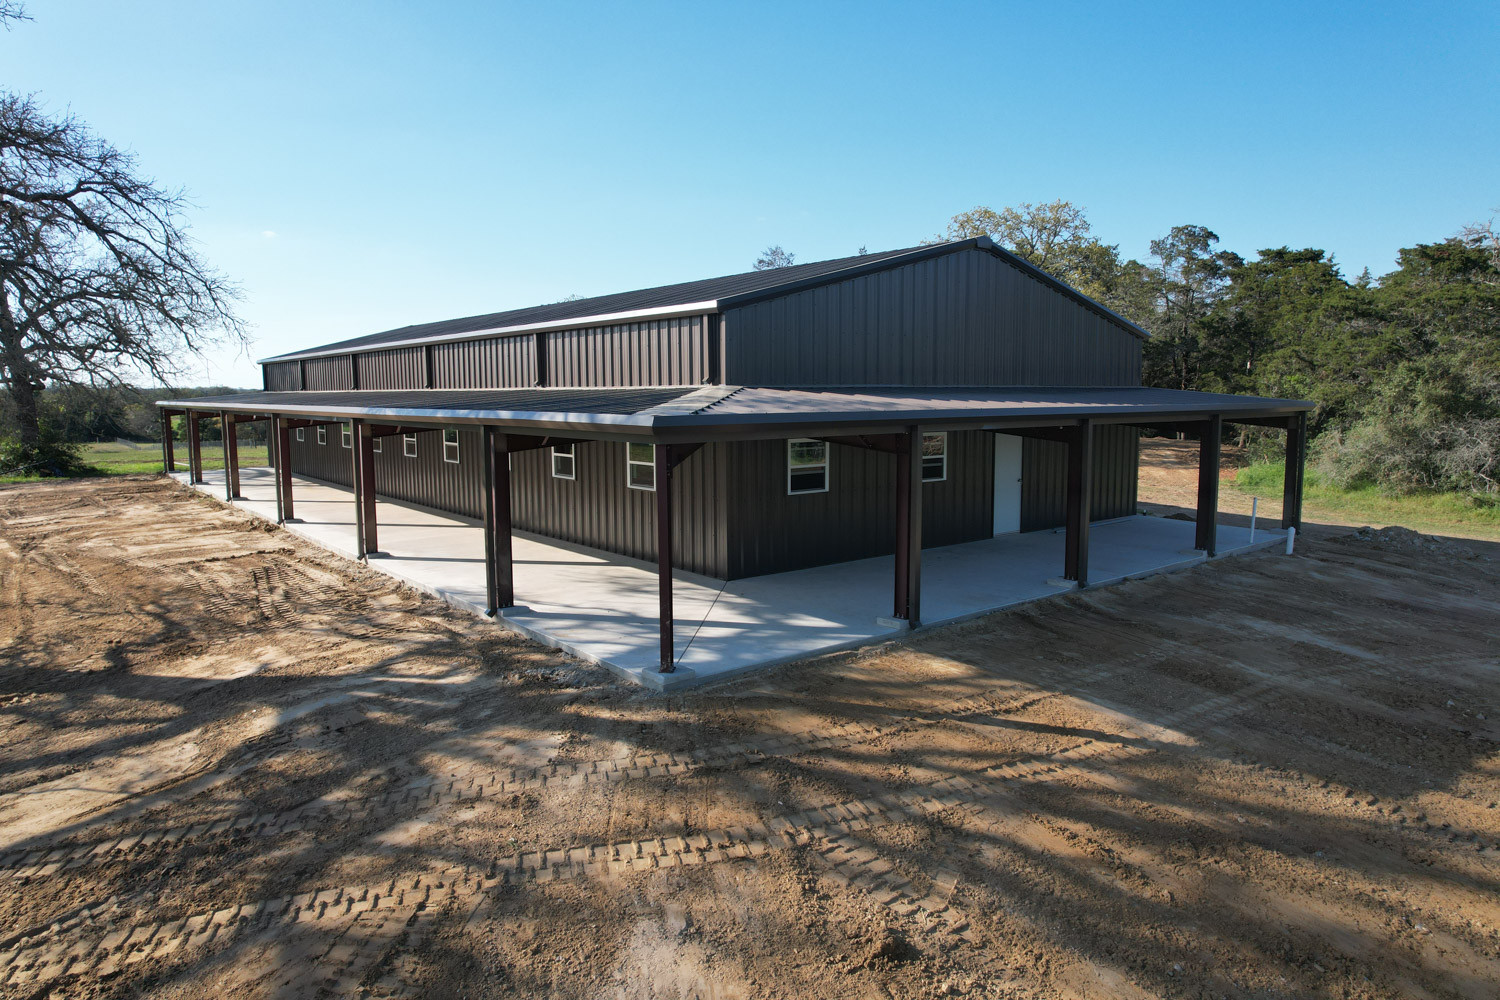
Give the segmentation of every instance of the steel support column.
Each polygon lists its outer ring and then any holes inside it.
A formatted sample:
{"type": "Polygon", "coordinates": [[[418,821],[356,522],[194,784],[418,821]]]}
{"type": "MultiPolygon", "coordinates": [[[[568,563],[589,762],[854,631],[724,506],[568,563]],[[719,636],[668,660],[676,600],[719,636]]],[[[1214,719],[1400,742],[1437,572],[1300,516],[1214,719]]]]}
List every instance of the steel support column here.
{"type": "Polygon", "coordinates": [[[660,655],[659,672],[671,673],[675,668],[673,627],[674,623],[672,565],[672,446],[657,444],[654,449],[657,562],[658,568],[660,655]]]}
{"type": "Polygon", "coordinates": [[[482,509],[481,516],[484,544],[486,592],[486,613],[493,617],[498,612],[498,597],[496,581],[495,523],[496,507],[494,492],[494,471],[497,444],[495,429],[486,425],[482,430],[482,472],[481,489],[482,509]]]}
{"type": "Polygon", "coordinates": [[[172,414],[166,410],[161,413],[163,438],[163,451],[164,473],[169,474],[175,471],[175,464],[172,414]]]}
{"type": "Polygon", "coordinates": [[[235,415],[221,411],[220,416],[225,466],[226,490],[226,499],[231,500],[241,498],[237,442],[237,419],[235,415]]]}
{"type": "Polygon", "coordinates": [[[276,524],[283,524],[285,520],[280,470],[282,462],[280,451],[279,429],[281,422],[279,415],[273,414],[269,418],[267,437],[268,460],[273,474],[273,481],[276,505],[276,524]]]}
{"type": "Polygon", "coordinates": [[[483,505],[488,613],[493,616],[503,609],[515,606],[512,516],[509,452],[512,445],[511,437],[490,427],[485,427],[483,453],[484,464],[483,505]]]}
{"type": "Polygon", "coordinates": [[[1080,589],[1088,585],[1089,537],[1091,514],[1093,455],[1093,423],[1086,419],[1080,422],[1068,441],[1067,514],[1066,525],[1064,578],[1076,582],[1080,589]]]}
{"type": "Polygon", "coordinates": [[[919,427],[912,426],[899,436],[902,440],[896,451],[896,538],[894,604],[893,617],[908,622],[908,627],[915,628],[920,625],[922,518],[921,432],[919,427]]]}
{"type": "Polygon", "coordinates": [[[195,484],[204,482],[201,448],[201,428],[199,423],[200,417],[198,412],[190,410],[185,413],[189,455],[189,474],[190,483],[195,484]]]}
{"type": "Polygon", "coordinates": [[[1302,510],[1305,475],[1307,418],[1304,413],[1288,418],[1287,424],[1283,500],[1282,527],[1302,530],[1302,510]]]}
{"type": "Polygon", "coordinates": [[[510,435],[496,434],[501,448],[495,453],[493,475],[495,577],[496,609],[515,607],[514,564],[512,529],[512,503],[510,441],[510,435]]]}
{"type": "Polygon", "coordinates": [[[377,488],[374,458],[372,428],[365,421],[356,421],[352,429],[354,446],[360,471],[359,480],[361,488],[360,500],[363,507],[362,523],[364,550],[367,555],[377,553],[379,549],[378,541],[377,488]]]}
{"type": "Polygon", "coordinates": [[[294,496],[292,482],[290,429],[286,417],[280,417],[275,422],[277,463],[276,472],[281,502],[280,517],[283,522],[295,520],[294,496]]]}
{"type": "Polygon", "coordinates": [[[1195,549],[1204,551],[1209,559],[1216,556],[1216,535],[1219,489],[1219,475],[1222,433],[1222,421],[1217,414],[1200,424],[1200,447],[1195,542],[1195,549]]]}
{"type": "MultiPolygon", "coordinates": [[[[365,545],[365,505],[363,501],[362,464],[360,460],[360,449],[356,446],[350,447],[352,474],[352,498],[355,517],[355,538],[356,558],[362,560],[368,555],[365,545]]],[[[358,421],[352,421],[351,436],[357,436],[358,421]]],[[[352,445],[358,444],[352,441],[352,445]]]]}

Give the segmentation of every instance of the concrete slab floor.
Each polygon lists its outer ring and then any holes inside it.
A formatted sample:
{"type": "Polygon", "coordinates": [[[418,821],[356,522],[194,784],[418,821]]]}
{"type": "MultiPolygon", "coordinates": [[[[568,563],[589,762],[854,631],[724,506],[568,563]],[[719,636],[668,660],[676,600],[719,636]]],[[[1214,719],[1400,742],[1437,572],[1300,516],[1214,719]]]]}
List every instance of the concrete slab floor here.
{"type": "MultiPolygon", "coordinates": [[[[514,539],[516,607],[501,612],[501,622],[539,641],[601,664],[626,679],[661,691],[686,687],[748,670],[900,634],[904,629],[877,620],[891,614],[894,566],[892,555],[728,582],[679,571],[674,573],[676,671],[660,674],[655,564],[517,531],[514,539]]],[[[1059,528],[924,550],[922,605],[924,626],[954,621],[1073,589],[1056,581],[1063,568],[1064,535],[1059,528]]],[[[381,498],[376,505],[381,552],[368,560],[370,567],[481,616],[486,606],[483,533],[479,521],[381,498]]],[[[1204,556],[1192,552],[1194,525],[1188,521],[1136,515],[1091,526],[1090,586],[1198,564],[1204,556]]],[[[354,511],[350,489],[295,476],[293,489],[298,520],[284,526],[289,531],[350,559],[355,555],[354,511]]],[[[275,522],[275,487],[270,468],[254,467],[241,470],[242,497],[234,505],[275,522]]],[[[1284,544],[1285,533],[1275,527],[1258,528],[1253,543],[1248,528],[1219,525],[1219,556],[1284,544]]],[[[224,499],[223,471],[210,471],[199,491],[224,499]]],[[[185,471],[173,475],[186,484],[185,471]]]]}

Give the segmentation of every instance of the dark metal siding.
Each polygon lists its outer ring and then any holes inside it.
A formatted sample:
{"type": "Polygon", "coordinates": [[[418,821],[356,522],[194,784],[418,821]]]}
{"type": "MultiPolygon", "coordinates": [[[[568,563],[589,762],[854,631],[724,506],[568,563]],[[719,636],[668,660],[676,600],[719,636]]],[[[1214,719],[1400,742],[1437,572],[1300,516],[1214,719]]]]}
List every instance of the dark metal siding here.
{"type": "MultiPolygon", "coordinates": [[[[1100,521],[1135,514],[1137,509],[1139,431],[1132,426],[1095,426],[1091,520],[1100,521]]],[[[1029,438],[1023,441],[1022,463],[1021,531],[1028,531],[1059,527],[1066,523],[1067,447],[1062,443],[1029,438]]]]}
{"type": "MultiPolygon", "coordinates": [[[[646,560],[656,559],[655,494],[626,486],[626,444],[617,442],[582,442],[576,446],[576,479],[560,480],[552,477],[550,448],[515,454],[512,465],[514,521],[516,528],[646,560]]],[[[723,527],[727,493],[725,481],[728,445],[716,444],[703,447],[680,464],[673,477],[673,565],[716,578],[725,578],[726,535],[723,527]]]]}
{"type": "Polygon", "coordinates": [[[438,344],[432,345],[433,388],[529,388],[537,384],[535,335],[509,337],[438,344]]]}
{"type": "Polygon", "coordinates": [[[305,441],[296,441],[296,429],[291,431],[292,470],[298,474],[346,486],[352,484],[352,450],[341,447],[341,431],[339,425],[331,425],[326,428],[328,442],[324,445],[317,444],[317,429],[312,427],[304,428],[305,441]]]}
{"type": "Polygon", "coordinates": [[[306,383],[301,389],[320,391],[347,390],[354,388],[352,367],[349,356],[333,356],[329,357],[308,359],[301,363],[305,366],[306,383]]]}
{"type": "Polygon", "coordinates": [[[302,389],[300,375],[300,362],[290,362],[274,363],[263,366],[264,389],[268,391],[290,391],[302,389]]]}
{"type": "Polygon", "coordinates": [[[709,353],[702,316],[546,333],[548,384],[559,386],[691,385],[706,382],[709,374],[709,353]]]}
{"type": "MultiPolygon", "coordinates": [[[[551,476],[550,448],[512,455],[512,516],[514,528],[642,559],[655,560],[655,493],[630,489],[625,485],[626,445],[616,442],[585,442],[577,446],[576,480],[558,480],[551,476]]],[[[400,436],[382,438],[382,449],[375,457],[377,494],[478,519],[482,512],[482,433],[476,429],[460,429],[460,463],[443,462],[441,430],[419,433],[416,458],[405,457],[400,436]]],[[[674,566],[721,579],[725,573],[724,505],[726,501],[724,445],[712,445],[690,456],[674,474],[674,566]]],[[[305,442],[292,441],[293,469],[300,474],[346,486],[352,483],[352,451],[341,446],[340,428],[329,426],[326,445],[317,445],[315,428],[307,428],[305,442]]]]}
{"type": "MultiPolygon", "coordinates": [[[[481,516],[482,436],[478,429],[460,429],[460,461],[457,465],[442,460],[442,431],[436,429],[417,433],[417,457],[409,458],[404,455],[400,435],[381,438],[381,451],[375,455],[377,493],[383,497],[405,501],[474,518],[481,516]]],[[[315,428],[305,428],[306,441],[292,441],[293,469],[300,474],[346,486],[352,485],[352,449],[342,448],[340,428],[334,424],[327,428],[327,445],[317,445],[315,428]]]]}
{"type": "MultiPolygon", "coordinates": [[[[894,549],[894,457],[886,453],[842,445],[830,446],[830,490],[826,493],[789,496],[786,491],[786,445],[784,441],[730,443],[730,528],[728,566],[731,579],[888,554],[894,549]]],[[[923,484],[923,547],[934,547],[990,537],[993,524],[993,441],[989,432],[957,432],[949,435],[948,480],[923,484]]]]}
{"type": "Polygon", "coordinates": [[[424,389],[424,349],[420,347],[409,347],[361,354],[355,356],[359,369],[359,385],[361,390],[424,389]]]}
{"type": "Polygon", "coordinates": [[[725,383],[774,386],[855,384],[1112,386],[1140,384],[1140,340],[1098,314],[1014,266],[983,251],[970,249],[725,311],[725,383]]]}

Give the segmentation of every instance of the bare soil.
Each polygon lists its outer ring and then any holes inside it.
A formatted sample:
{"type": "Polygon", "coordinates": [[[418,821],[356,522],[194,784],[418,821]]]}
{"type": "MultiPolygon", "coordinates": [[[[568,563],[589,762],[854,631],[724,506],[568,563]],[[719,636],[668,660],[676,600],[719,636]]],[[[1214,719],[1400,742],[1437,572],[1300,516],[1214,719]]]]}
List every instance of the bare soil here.
{"type": "Polygon", "coordinates": [[[664,998],[1493,997],[1500,993],[1500,670],[1497,547],[1375,530],[1350,535],[1311,527],[1293,558],[1264,553],[1047,601],[667,699],[624,688],[601,671],[473,619],[157,477],[0,487],[0,996],[219,998],[327,996],[664,998]]]}
{"type": "MultiPolygon", "coordinates": [[[[1197,500],[1199,445],[1197,441],[1160,438],[1142,438],[1140,446],[1139,498],[1144,509],[1165,514],[1177,508],[1190,512],[1196,508],[1197,500]]],[[[1252,498],[1233,489],[1220,487],[1219,504],[1220,514],[1249,516],[1252,512],[1252,498]]],[[[1232,484],[1238,470],[1247,463],[1242,449],[1226,443],[1221,449],[1220,476],[1221,484],[1232,484]]],[[[1255,512],[1269,525],[1277,525],[1281,516],[1281,499],[1261,498],[1255,512]]]]}

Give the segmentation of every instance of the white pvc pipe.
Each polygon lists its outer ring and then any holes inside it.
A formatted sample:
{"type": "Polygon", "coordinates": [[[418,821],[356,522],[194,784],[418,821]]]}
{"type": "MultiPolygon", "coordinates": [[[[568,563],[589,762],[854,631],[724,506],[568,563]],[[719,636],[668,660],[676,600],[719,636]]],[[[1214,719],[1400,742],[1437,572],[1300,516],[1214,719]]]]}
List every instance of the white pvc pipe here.
{"type": "Polygon", "coordinates": [[[1255,540],[1257,516],[1258,504],[1258,497],[1252,497],[1252,510],[1250,526],[1250,544],[1254,544],[1255,540]]]}
{"type": "Polygon", "coordinates": [[[1285,554],[1289,555],[1293,554],[1296,532],[1296,527],[1289,526],[1287,529],[1286,539],[1285,554]]]}

